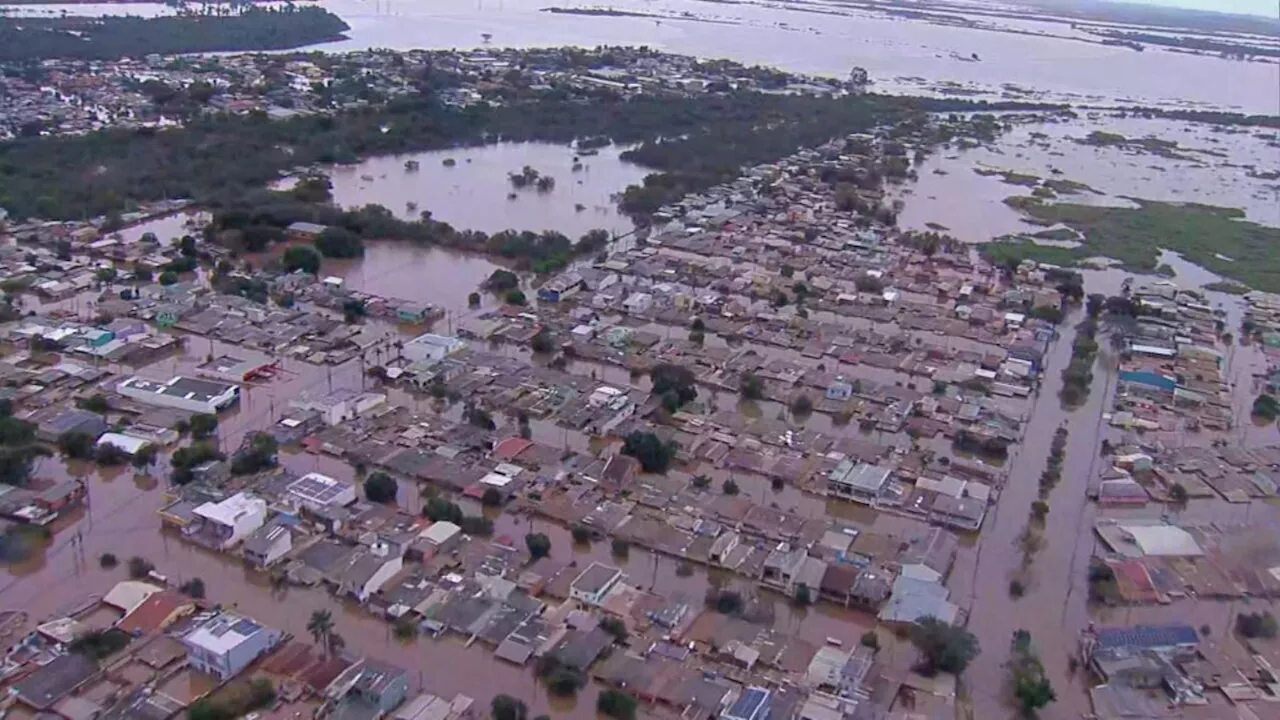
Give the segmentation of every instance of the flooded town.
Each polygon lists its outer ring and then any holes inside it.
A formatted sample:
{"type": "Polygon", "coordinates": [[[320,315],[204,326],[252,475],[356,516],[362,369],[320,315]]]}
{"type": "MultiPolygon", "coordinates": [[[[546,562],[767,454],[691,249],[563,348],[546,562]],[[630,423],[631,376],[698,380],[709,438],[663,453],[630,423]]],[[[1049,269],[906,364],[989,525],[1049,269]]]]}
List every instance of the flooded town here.
{"type": "MultiPolygon", "coordinates": [[[[1280,712],[1280,254],[1280,119],[1209,97],[1158,108],[1166,97],[1123,98],[1108,84],[1034,96],[1006,89],[981,99],[884,76],[885,69],[693,58],[629,42],[589,50],[563,32],[638,24],[663,36],[677,23],[795,39],[794,8],[680,1],[637,6],[441,10],[442,27],[505,27],[532,12],[557,19],[535,49],[489,37],[380,50],[362,34],[420,22],[418,11],[390,5],[347,15],[349,38],[314,51],[0,61],[0,519],[0,718],[236,718],[885,720],[1023,718],[1267,720],[1280,712]]],[[[941,15],[900,21],[922,33],[959,32],[941,15]]],[[[1202,61],[1276,74],[1279,64],[1197,56],[1202,61]]],[[[838,26],[868,9],[824,2],[838,26]]],[[[1018,43],[1047,33],[1011,25],[1018,43]]]]}

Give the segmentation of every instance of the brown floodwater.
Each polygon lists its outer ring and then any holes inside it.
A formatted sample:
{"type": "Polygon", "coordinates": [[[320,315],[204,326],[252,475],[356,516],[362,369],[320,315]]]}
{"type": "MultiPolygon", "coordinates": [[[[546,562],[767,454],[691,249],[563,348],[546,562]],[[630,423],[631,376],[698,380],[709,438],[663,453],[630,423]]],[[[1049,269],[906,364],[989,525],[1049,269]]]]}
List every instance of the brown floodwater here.
{"type": "MultiPolygon", "coordinates": [[[[1101,421],[1114,391],[1115,361],[1104,346],[1088,403],[1071,412],[1058,404],[1059,373],[1069,360],[1075,312],[1048,356],[1043,386],[1029,411],[1026,436],[1005,465],[1010,477],[985,525],[979,546],[963,548],[951,581],[953,600],[965,607],[984,651],[970,668],[968,685],[981,718],[1007,715],[1004,658],[1012,629],[1030,630],[1060,697],[1045,718],[1075,717],[1088,708],[1082,685],[1067,675],[1067,654],[1087,622],[1150,622],[1165,618],[1194,618],[1224,633],[1232,611],[1228,604],[1182,602],[1170,608],[1137,608],[1093,614],[1086,602],[1086,569],[1095,545],[1091,525],[1099,510],[1085,496],[1090,481],[1102,467],[1097,450],[1102,437],[1117,438],[1101,421]],[[1065,422],[1071,430],[1062,483],[1052,492],[1044,548],[1036,555],[1025,597],[1012,599],[1005,591],[1020,559],[1017,545],[1054,430],[1065,422]]],[[[529,672],[494,662],[486,651],[422,639],[406,646],[392,638],[388,625],[319,591],[295,588],[279,594],[235,561],[198,549],[158,530],[165,459],[150,476],[42,459],[36,476],[52,479],[86,476],[91,502],[55,525],[53,539],[0,580],[0,609],[26,610],[41,619],[103,593],[125,573],[100,569],[98,554],[145,555],[174,580],[201,576],[215,602],[234,603],[255,617],[306,638],[304,624],[311,609],[331,608],[348,646],[407,666],[417,673],[415,688],[446,694],[464,692],[485,701],[500,687],[530,699],[533,710],[583,718],[591,716],[595,690],[589,687],[572,708],[553,705],[529,672]],[[83,549],[70,543],[76,531],[84,537],[83,549]]],[[[402,243],[370,242],[364,259],[326,262],[323,272],[342,276],[352,288],[464,312],[466,297],[498,265],[486,259],[402,243]]],[[[278,378],[246,388],[239,406],[221,419],[222,448],[233,450],[245,433],[268,425],[302,392],[371,385],[357,360],[332,369],[285,358],[278,378]]],[[[596,560],[620,563],[636,583],[660,593],[680,592],[695,600],[713,583],[742,583],[734,577],[697,568],[691,578],[678,577],[675,561],[634,548],[626,560],[610,558],[608,542],[576,547],[566,530],[536,519],[532,527],[553,537],[553,558],[581,563],[596,560]]],[[[907,200],[905,219],[922,203],[919,216],[984,240],[1006,230],[998,212],[981,212],[964,221],[967,202],[955,202],[949,185],[945,199],[928,200],[928,179],[964,176],[959,188],[984,186],[993,203],[1018,189],[971,172],[975,159],[964,155],[949,177],[922,171],[921,183],[907,200]]],[[[914,522],[889,514],[805,495],[789,487],[775,493],[764,478],[734,472],[746,497],[809,517],[829,516],[891,533],[914,522]]],[[[776,626],[818,645],[827,637],[851,639],[872,625],[870,616],[824,607],[798,609],[777,597],[776,626]]],[[[1233,387],[1232,404],[1243,418],[1253,397],[1253,375],[1267,367],[1259,349],[1238,345],[1228,348],[1225,368],[1233,387]]],[[[1232,506],[1216,501],[1196,501],[1186,511],[1187,517],[1240,522],[1274,521],[1280,512],[1265,503],[1232,506]]],[[[186,355],[162,361],[144,371],[155,378],[189,371],[209,353],[235,353],[235,347],[192,337],[186,355]]],[[[497,201],[458,199],[507,218],[504,182],[512,157],[498,155],[488,164],[488,192],[499,193],[497,201]]],[[[355,475],[347,464],[325,455],[282,454],[282,464],[298,472],[317,470],[347,480],[355,475]]],[[[633,380],[625,369],[577,360],[567,370],[614,384],[646,387],[647,378],[633,380]]],[[[545,226],[581,215],[555,198],[560,183],[550,199],[523,195],[511,206],[538,207],[545,226]]],[[[586,437],[545,421],[532,423],[536,440],[586,451],[593,446],[586,437]]],[[[706,391],[717,407],[774,418],[785,412],[778,402],[740,406],[734,393],[706,391]]],[[[1230,438],[1246,447],[1278,442],[1280,429],[1241,422],[1230,438]]],[[[1068,169],[1063,176],[1116,192],[1117,184],[1146,179],[1068,169]]],[[[1110,270],[1085,272],[1088,292],[1117,293],[1126,273],[1110,270]]],[[[1179,281],[1195,287],[1218,278],[1167,253],[1179,281]]],[[[387,192],[406,178],[401,161],[365,182],[357,172],[352,183],[381,184],[387,192]]],[[[91,295],[65,301],[29,307],[93,316],[91,295]]],[[[1241,299],[1213,292],[1210,300],[1225,311],[1228,328],[1239,327],[1241,299]]],[[[882,382],[908,381],[901,374],[858,366],[839,369],[882,382]]],[[[424,412],[435,406],[429,399],[392,389],[392,400],[424,412]]],[[[461,150],[455,168],[424,162],[416,175],[433,177],[466,169],[461,150]]],[[[161,237],[184,230],[178,215],[148,224],[161,237]]],[[[498,528],[515,536],[529,531],[528,519],[503,516],[498,528]]],[[[827,432],[857,433],[814,414],[807,426],[827,432]]],[[[806,365],[815,363],[780,349],[758,346],[765,357],[788,357],[806,365]]],[[[389,340],[414,329],[371,324],[389,340]]],[[[402,489],[401,504],[415,509],[421,501],[414,489],[402,489]]],[[[686,330],[653,324],[645,329],[674,337],[686,330]]],[[[910,650],[896,647],[893,664],[910,663],[910,650]]],[[[1098,153],[1092,148],[1062,145],[1067,155],[1098,153]]],[[[1152,186],[1139,183],[1134,195],[1160,197],[1152,186]]],[[[549,160],[571,158],[560,148],[543,150],[549,160]]],[[[496,351],[527,358],[528,349],[497,347],[496,351]]],[[[1124,514],[1157,516],[1162,508],[1150,507],[1124,514]]],[[[1186,441],[1205,445],[1213,438],[1205,434],[1186,441]]],[[[1067,169],[1067,160],[1052,155],[1053,164],[1067,169]]],[[[887,434],[876,440],[891,445],[898,439],[887,434]]],[[[717,484],[731,474],[714,470],[717,484]]],[[[1002,165],[1030,173],[1032,166],[1002,165]]],[[[447,319],[436,330],[449,331],[447,319]]]]}
{"type": "Polygon", "coordinates": [[[456,228],[492,233],[504,230],[531,231],[557,230],[575,240],[587,231],[599,228],[623,235],[634,228],[629,218],[619,213],[611,196],[642,180],[651,171],[619,158],[623,148],[616,146],[601,148],[595,156],[579,156],[570,146],[542,143],[500,143],[491,145],[370,158],[356,164],[322,168],[332,181],[334,201],[345,208],[378,203],[405,219],[417,219],[422,212],[430,212],[434,219],[450,223],[456,228]],[[520,173],[526,166],[555,180],[554,188],[544,193],[532,187],[517,190],[508,179],[509,173],[520,173]],[[419,162],[419,170],[404,167],[407,161],[419,162]]]}
{"type": "Polygon", "coordinates": [[[1125,196],[1171,202],[1192,202],[1243,209],[1251,221],[1280,227],[1280,182],[1250,176],[1247,165],[1261,172],[1280,170],[1280,154],[1265,138],[1271,131],[1226,131],[1216,126],[1092,113],[1072,121],[1018,125],[989,146],[936,152],[918,167],[919,180],[903,189],[905,205],[898,222],[905,229],[926,230],[930,222],[945,225],[951,234],[967,242],[984,242],[999,235],[1043,229],[1026,223],[1020,213],[1002,203],[1009,196],[1030,194],[1031,188],[1005,182],[999,175],[981,175],[974,170],[1011,171],[1044,179],[1070,180],[1084,183],[1103,195],[1085,192],[1060,196],[1070,203],[1123,205],[1125,196]],[[1173,157],[1112,147],[1097,147],[1078,143],[1096,130],[1140,140],[1150,136],[1178,143],[1173,157]]]}

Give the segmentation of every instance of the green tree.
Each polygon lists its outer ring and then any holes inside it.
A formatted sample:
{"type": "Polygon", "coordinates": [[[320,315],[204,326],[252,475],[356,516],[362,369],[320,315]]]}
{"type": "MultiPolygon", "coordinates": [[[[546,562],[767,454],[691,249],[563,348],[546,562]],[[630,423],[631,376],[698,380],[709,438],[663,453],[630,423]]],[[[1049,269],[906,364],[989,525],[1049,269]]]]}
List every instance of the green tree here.
{"type": "Polygon", "coordinates": [[[617,643],[624,643],[628,635],[627,627],[621,619],[613,616],[605,616],[599,623],[599,627],[606,632],[613,636],[617,643]]]}
{"type": "Polygon", "coordinates": [[[630,544],[625,538],[616,537],[611,540],[611,552],[613,556],[620,558],[626,558],[629,554],[630,548],[630,544]]]}
{"type": "Polygon", "coordinates": [[[635,458],[639,461],[643,470],[648,473],[665,474],[674,458],[678,449],[674,441],[664,442],[655,433],[637,430],[629,434],[624,441],[622,453],[635,458]]]}
{"type": "Polygon", "coordinates": [[[761,400],[764,396],[764,387],[763,382],[759,377],[752,373],[743,373],[739,380],[739,390],[740,394],[744,399],[753,400],[761,400]]]}
{"type": "Polygon", "coordinates": [[[795,603],[800,606],[806,606],[813,603],[813,598],[810,588],[805,583],[799,583],[796,588],[795,595],[795,603]]]}
{"type": "Polygon", "coordinates": [[[516,288],[507,292],[504,297],[505,302],[510,305],[517,306],[523,306],[527,305],[527,299],[524,293],[516,288]]]}
{"type": "Polygon", "coordinates": [[[95,394],[79,402],[79,406],[83,409],[100,414],[105,414],[110,410],[110,406],[109,402],[105,396],[101,394],[95,394]]]}
{"type": "Polygon", "coordinates": [[[468,306],[474,308],[479,307],[481,303],[481,297],[480,293],[476,292],[471,292],[468,296],[468,306]]]}
{"type": "Polygon", "coordinates": [[[93,456],[95,441],[92,435],[77,431],[68,431],[59,436],[57,443],[60,452],[65,458],[80,460],[90,460],[93,456]]]}
{"type": "Polygon", "coordinates": [[[481,497],[482,504],[486,507],[497,507],[503,504],[503,495],[501,491],[493,487],[487,487],[481,497]]]}
{"type": "Polygon", "coordinates": [[[327,610],[320,609],[312,612],[305,628],[311,635],[315,643],[327,649],[329,645],[329,638],[333,635],[334,625],[331,613],[327,610]]]}
{"type": "Polygon", "coordinates": [[[375,471],[366,478],[363,485],[366,497],[370,502],[385,504],[393,504],[396,500],[398,493],[398,482],[386,472],[380,471],[375,471]]]}
{"type": "Polygon", "coordinates": [[[813,404],[807,395],[801,394],[792,401],[790,408],[793,415],[802,416],[809,415],[813,410],[813,404]]]}
{"type": "Polygon", "coordinates": [[[322,260],[320,254],[310,247],[302,245],[295,245],[286,249],[281,258],[282,265],[287,272],[302,271],[311,274],[318,274],[322,260]]]}
{"type": "Polygon", "coordinates": [[[525,535],[525,541],[526,547],[531,556],[535,560],[549,556],[551,549],[551,541],[545,534],[539,533],[531,533],[525,535]]]}
{"type": "Polygon", "coordinates": [[[132,556],[128,562],[128,568],[130,579],[139,580],[148,577],[151,572],[155,569],[153,564],[148,560],[140,556],[132,556]]]}
{"type": "Polygon", "coordinates": [[[492,720],[526,720],[528,711],[524,702],[509,695],[499,694],[492,699],[490,711],[492,720]]]}
{"type": "Polygon", "coordinates": [[[216,415],[205,413],[197,413],[192,415],[189,421],[189,426],[192,439],[197,441],[206,440],[215,436],[218,428],[218,419],[216,415]]]}
{"type": "Polygon", "coordinates": [[[169,270],[166,270],[160,274],[158,281],[161,286],[170,286],[176,284],[179,280],[178,273],[169,270]]]}
{"type": "Polygon", "coordinates": [[[929,616],[918,620],[910,626],[909,633],[910,640],[921,655],[917,670],[928,677],[940,672],[959,675],[978,654],[980,650],[976,637],[964,628],[946,623],[935,617],[929,616]]]}
{"type": "Polygon", "coordinates": [[[650,371],[651,389],[652,394],[662,397],[670,392],[675,392],[679,408],[697,398],[696,377],[691,370],[685,367],[669,363],[660,363],[652,367],[650,371]]]}
{"type": "Polygon", "coordinates": [[[548,354],[554,352],[557,345],[554,335],[549,329],[544,327],[531,339],[531,348],[535,353],[544,354],[548,354]]]}
{"type": "Polygon", "coordinates": [[[315,246],[321,255],[327,258],[353,258],[362,256],[364,252],[364,245],[359,235],[343,227],[328,227],[315,238],[315,246]]]}
{"type": "Polygon", "coordinates": [[[873,630],[869,630],[864,632],[860,639],[860,644],[865,647],[869,648],[874,651],[879,650],[879,642],[877,633],[873,630]]]}
{"type": "Polygon", "coordinates": [[[202,599],[206,597],[206,589],[204,581],[201,578],[195,577],[179,586],[179,591],[184,594],[192,598],[198,599],[202,599]]]}
{"type": "Polygon", "coordinates": [[[492,273],[482,286],[486,289],[495,292],[504,292],[515,289],[519,287],[519,277],[513,272],[507,270],[499,269],[492,273]]]}
{"type": "Polygon", "coordinates": [[[597,712],[615,720],[635,720],[638,703],[635,697],[620,690],[609,688],[600,693],[597,700],[597,712]]]}
{"type": "Polygon", "coordinates": [[[1056,694],[1045,675],[1043,666],[1031,643],[1031,634],[1024,630],[1019,630],[1014,633],[1010,657],[1009,666],[1012,676],[1015,696],[1024,717],[1035,717],[1036,712],[1056,700],[1056,694]]]}
{"type": "Polygon", "coordinates": [[[722,485],[723,493],[728,496],[737,496],[740,492],[740,488],[734,479],[730,478],[724,481],[722,485]]]}

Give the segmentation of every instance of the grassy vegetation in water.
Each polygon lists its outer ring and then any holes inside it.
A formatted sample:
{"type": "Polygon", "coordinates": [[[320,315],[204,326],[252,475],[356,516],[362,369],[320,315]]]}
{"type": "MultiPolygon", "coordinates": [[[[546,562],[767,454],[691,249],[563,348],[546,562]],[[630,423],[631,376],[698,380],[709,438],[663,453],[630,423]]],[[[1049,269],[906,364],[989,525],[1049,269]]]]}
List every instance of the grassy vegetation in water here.
{"type": "Polygon", "coordinates": [[[1176,252],[1189,261],[1222,276],[1261,290],[1272,292],[1280,291],[1280,229],[1264,226],[1245,220],[1243,210],[1198,204],[1180,204],[1139,200],[1134,208],[1042,203],[1032,197],[1007,198],[1006,203],[1040,223],[1065,226],[1081,232],[1081,246],[1073,248],[1048,247],[1026,242],[1002,241],[984,246],[982,253],[996,261],[1012,258],[1026,258],[1063,265],[1071,265],[1090,257],[1104,256],[1119,261],[1124,267],[1139,271],[1156,272],[1161,249],[1176,252]]]}

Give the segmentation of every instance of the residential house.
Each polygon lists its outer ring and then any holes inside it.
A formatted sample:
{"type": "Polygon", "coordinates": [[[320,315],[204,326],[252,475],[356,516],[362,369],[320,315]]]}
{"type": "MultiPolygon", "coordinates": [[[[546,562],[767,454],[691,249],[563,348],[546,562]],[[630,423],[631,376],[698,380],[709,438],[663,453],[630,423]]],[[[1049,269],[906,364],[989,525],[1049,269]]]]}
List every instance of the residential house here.
{"type": "Polygon", "coordinates": [[[204,618],[179,639],[188,652],[187,659],[189,665],[199,671],[214,675],[224,680],[234,677],[255,660],[275,647],[282,640],[282,632],[266,627],[247,617],[236,613],[224,611],[204,618]]]}
{"type": "Polygon", "coordinates": [[[292,408],[319,412],[327,425],[335,425],[348,421],[365,414],[386,403],[387,397],[384,393],[360,392],[348,389],[340,389],[324,395],[313,397],[305,394],[289,404],[292,408]]]}
{"type": "Polygon", "coordinates": [[[310,243],[314,242],[328,227],[324,225],[301,221],[290,224],[286,229],[286,234],[288,238],[292,240],[310,243]]]}
{"type": "Polygon", "coordinates": [[[586,605],[599,606],[606,596],[620,581],[624,574],[620,569],[597,562],[593,563],[573,580],[570,587],[570,598],[586,605]]]}
{"type": "Polygon", "coordinates": [[[408,690],[408,672],[400,667],[369,658],[365,658],[346,669],[333,680],[325,690],[326,697],[337,705],[330,717],[335,720],[379,718],[386,717],[405,700],[408,690]]]}
{"type": "Polygon", "coordinates": [[[278,521],[273,520],[257,530],[245,539],[242,549],[242,554],[246,561],[258,568],[268,568],[292,550],[292,532],[289,527],[278,521]]]}
{"type": "Polygon", "coordinates": [[[778,544],[770,553],[764,563],[762,569],[761,582],[766,585],[780,590],[789,591],[792,587],[796,577],[804,564],[807,553],[805,549],[797,547],[793,548],[789,543],[784,542],[778,544]]]}
{"type": "Polygon", "coordinates": [[[197,607],[192,599],[176,591],[166,589],[152,594],[116,623],[117,629],[135,636],[142,636],[165,629],[180,619],[193,613],[197,607]]]}
{"type": "Polygon", "coordinates": [[[732,703],[720,713],[719,720],[770,720],[772,691],[762,687],[752,686],[743,689],[732,703]]]}
{"type": "Polygon", "coordinates": [[[9,695],[22,705],[35,712],[31,716],[48,711],[61,700],[66,697],[96,674],[98,669],[95,661],[82,653],[69,653],[56,657],[13,684],[9,691],[9,695]]]}
{"type": "Polygon", "coordinates": [[[412,362],[437,362],[466,348],[466,342],[458,338],[430,333],[426,333],[405,342],[401,350],[401,356],[412,362]]]}
{"type": "Polygon", "coordinates": [[[865,504],[875,504],[887,486],[892,471],[890,469],[866,463],[857,463],[847,458],[839,462],[829,475],[827,490],[828,495],[865,504]]]}
{"type": "Polygon", "coordinates": [[[188,535],[200,542],[218,550],[226,550],[238,544],[264,525],[268,508],[265,500],[245,493],[238,493],[218,502],[207,502],[193,509],[194,515],[202,521],[198,526],[190,526],[188,535]]]}
{"type": "Polygon", "coordinates": [[[337,591],[342,594],[350,595],[362,603],[367,601],[392,578],[403,569],[403,548],[398,545],[379,539],[366,550],[354,554],[345,570],[337,578],[337,591]]]}
{"type": "Polygon", "coordinates": [[[842,376],[837,376],[833,382],[827,386],[825,393],[825,397],[830,400],[841,401],[846,401],[850,399],[854,393],[854,389],[853,384],[849,382],[842,376]]]}

